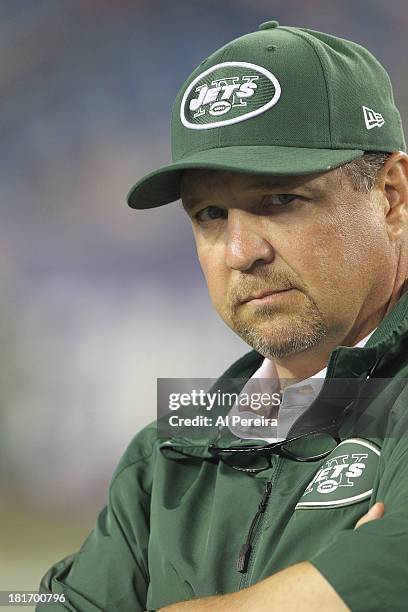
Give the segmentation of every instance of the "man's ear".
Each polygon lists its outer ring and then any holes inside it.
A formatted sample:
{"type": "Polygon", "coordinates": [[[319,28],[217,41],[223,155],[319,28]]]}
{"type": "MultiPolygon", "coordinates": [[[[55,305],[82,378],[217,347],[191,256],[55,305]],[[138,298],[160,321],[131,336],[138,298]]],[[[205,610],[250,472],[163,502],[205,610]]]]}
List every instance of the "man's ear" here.
{"type": "Polygon", "coordinates": [[[388,235],[391,241],[395,242],[408,227],[408,155],[401,151],[396,151],[388,159],[381,170],[378,177],[378,187],[383,191],[385,208],[385,219],[388,235]]]}

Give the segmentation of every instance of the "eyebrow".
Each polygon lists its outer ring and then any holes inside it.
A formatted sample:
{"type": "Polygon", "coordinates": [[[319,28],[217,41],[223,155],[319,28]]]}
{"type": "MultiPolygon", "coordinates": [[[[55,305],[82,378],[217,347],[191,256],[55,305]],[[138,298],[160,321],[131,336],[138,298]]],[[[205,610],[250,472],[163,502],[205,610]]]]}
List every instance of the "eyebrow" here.
{"type": "MultiPolygon", "coordinates": [[[[305,186],[299,185],[300,180],[298,176],[292,181],[286,177],[275,177],[270,179],[266,178],[265,180],[253,182],[246,185],[247,188],[256,190],[267,189],[280,189],[283,194],[287,189],[289,191],[298,187],[310,192],[309,188],[305,186]]],[[[202,202],[203,198],[191,195],[187,195],[183,198],[181,198],[184,209],[188,211],[198,204],[202,202]]]]}
{"type": "Polygon", "coordinates": [[[195,207],[195,206],[201,202],[202,202],[202,198],[200,198],[192,196],[186,196],[185,198],[181,198],[182,205],[184,209],[188,211],[195,207]]]}

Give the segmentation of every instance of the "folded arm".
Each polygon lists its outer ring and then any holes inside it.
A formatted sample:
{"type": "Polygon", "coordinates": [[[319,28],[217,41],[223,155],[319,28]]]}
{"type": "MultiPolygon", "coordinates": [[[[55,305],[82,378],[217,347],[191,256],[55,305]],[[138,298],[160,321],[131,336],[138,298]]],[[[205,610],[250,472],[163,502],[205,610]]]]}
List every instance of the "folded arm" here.
{"type": "Polygon", "coordinates": [[[336,592],[322,575],[309,562],[302,562],[283,570],[252,586],[240,591],[221,596],[214,596],[178,603],[161,609],[161,612],[214,612],[243,612],[249,610],[253,612],[269,612],[283,609],[287,612],[293,612],[301,610],[305,612],[316,612],[316,607],[333,612],[345,612],[349,609],[336,592]]]}
{"type": "MultiPolygon", "coordinates": [[[[300,562],[263,580],[252,586],[240,591],[220,596],[214,596],[182,602],[161,608],[161,612],[208,612],[216,610],[220,612],[244,612],[248,610],[252,612],[270,612],[283,609],[287,612],[315,612],[317,606],[323,610],[329,610],[333,612],[344,612],[350,610],[331,585],[310,562],[300,562]]],[[[379,518],[384,514],[384,507],[383,503],[377,503],[357,522],[355,529],[366,523],[379,518]]]]}

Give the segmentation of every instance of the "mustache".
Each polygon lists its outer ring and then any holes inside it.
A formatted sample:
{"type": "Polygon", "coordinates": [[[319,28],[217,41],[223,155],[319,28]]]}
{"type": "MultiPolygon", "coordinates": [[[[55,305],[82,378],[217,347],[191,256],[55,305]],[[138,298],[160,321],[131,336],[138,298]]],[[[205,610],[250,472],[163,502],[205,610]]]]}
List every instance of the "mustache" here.
{"type": "Polygon", "coordinates": [[[290,277],[287,273],[275,271],[271,272],[263,271],[254,276],[241,276],[238,283],[230,289],[228,300],[231,308],[237,304],[245,301],[251,296],[261,294],[264,292],[271,292],[295,288],[299,288],[299,283],[290,277]]]}

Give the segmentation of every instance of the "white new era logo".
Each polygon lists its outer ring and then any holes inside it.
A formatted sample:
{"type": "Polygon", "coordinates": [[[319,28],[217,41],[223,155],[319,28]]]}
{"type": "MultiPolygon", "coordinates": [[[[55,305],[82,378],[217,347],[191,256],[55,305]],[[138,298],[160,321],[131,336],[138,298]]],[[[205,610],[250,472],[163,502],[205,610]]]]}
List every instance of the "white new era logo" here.
{"type": "Polygon", "coordinates": [[[374,110],[364,106],[361,108],[363,109],[365,124],[367,129],[369,130],[375,127],[380,127],[385,123],[383,116],[379,113],[375,112],[374,110]]]}

